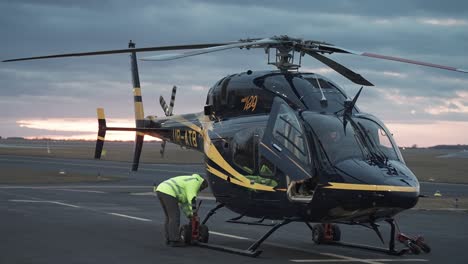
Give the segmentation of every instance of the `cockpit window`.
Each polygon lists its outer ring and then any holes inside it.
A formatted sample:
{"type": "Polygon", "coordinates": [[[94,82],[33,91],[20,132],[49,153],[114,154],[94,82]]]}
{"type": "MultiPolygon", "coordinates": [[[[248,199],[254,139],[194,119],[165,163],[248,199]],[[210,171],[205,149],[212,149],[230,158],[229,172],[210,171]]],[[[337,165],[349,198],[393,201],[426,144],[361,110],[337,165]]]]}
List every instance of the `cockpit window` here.
{"type": "Polygon", "coordinates": [[[348,119],[346,127],[343,124],[343,118],[333,115],[328,115],[306,112],[303,115],[304,119],[310,124],[321,144],[330,162],[334,164],[347,159],[363,159],[365,160],[376,159],[380,161],[389,160],[393,160],[402,161],[401,155],[392,138],[387,129],[371,119],[360,117],[353,117],[352,120],[348,119]]]}
{"type": "Polygon", "coordinates": [[[308,112],[303,114],[304,119],[310,124],[321,144],[329,160],[334,164],[347,159],[366,159],[365,149],[361,144],[356,133],[351,125],[346,125],[346,133],[341,119],[334,115],[327,115],[308,112]]]}
{"type": "Polygon", "coordinates": [[[302,104],[292,88],[291,85],[285,77],[285,75],[280,75],[274,74],[276,75],[266,76],[254,80],[254,83],[258,86],[264,88],[273,92],[279,96],[286,99],[290,102],[292,102],[298,106],[301,106],[302,104]]]}
{"type": "Polygon", "coordinates": [[[252,174],[255,170],[256,165],[255,163],[256,159],[257,145],[255,141],[255,136],[258,135],[255,129],[246,129],[238,132],[234,135],[233,142],[233,148],[232,146],[233,154],[233,160],[235,164],[248,174],[252,174]]]}
{"type": "Polygon", "coordinates": [[[294,86],[302,100],[305,104],[309,110],[313,111],[322,112],[336,112],[342,110],[346,97],[341,91],[330,82],[322,78],[314,76],[309,77],[309,76],[302,78],[297,77],[293,79],[294,86]],[[326,104],[321,103],[322,95],[322,92],[324,96],[326,100],[326,104]],[[319,89],[319,82],[321,84],[319,89]],[[321,92],[320,87],[322,90],[321,92]]]}
{"type": "Polygon", "coordinates": [[[336,89],[336,87],[334,85],[327,81],[321,78],[311,77],[307,77],[309,78],[303,78],[306,80],[311,83],[313,87],[318,89],[319,87],[323,89],[336,89]],[[320,87],[319,85],[320,83],[320,87]]]}
{"type": "Polygon", "coordinates": [[[382,127],[377,123],[370,119],[364,118],[356,118],[354,119],[357,123],[364,131],[369,137],[369,139],[374,146],[378,154],[382,155],[386,158],[392,160],[399,160],[398,150],[396,146],[392,142],[391,137],[385,128],[382,127]]]}

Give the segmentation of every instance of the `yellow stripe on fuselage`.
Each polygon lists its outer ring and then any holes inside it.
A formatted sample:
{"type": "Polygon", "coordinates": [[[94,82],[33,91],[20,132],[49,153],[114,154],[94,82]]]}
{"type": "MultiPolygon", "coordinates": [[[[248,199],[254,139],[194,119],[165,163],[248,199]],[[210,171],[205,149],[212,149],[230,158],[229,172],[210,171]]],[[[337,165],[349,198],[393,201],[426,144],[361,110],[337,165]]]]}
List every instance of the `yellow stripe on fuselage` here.
{"type": "Polygon", "coordinates": [[[359,184],[341,183],[329,182],[330,186],[323,187],[323,188],[328,189],[347,190],[370,191],[393,192],[419,192],[419,188],[415,187],[405,186],[380,185],[364,184],[359,184]]]}
{"type": "Polygon", "coordinates": [[[275,190],[270,186],[254,183],[256,184],[251,184],[250,180],[241,174],[232,167],[222,156],[210,140],[205,140],[205,144],[204,148],[205,154],[208,158],[214,162],[235,178],[239,180],[239,183],[235,183],[248,188],[265,191],[269,191],[274,192],[275,190]]]}
{"type": "MultiPolygon", "coordinates": [[[[228,180],[228,176],[227,175],[212,167],[207,164],[207,171],[208,171],[213,174],[223,179],[224,180],[228,180]]],[[[240,182],[237,179],[233,178],[229,179],[232,181],[235,181],[240,182]]]]}
{"type": "MultiPolygon", "coordinates": [[[[273,187],[257,183],[251,184],[250,180],[233,168],[223,157],[212,143],[210,138],[208,134],[207,128],[203,129],[192,122],[188,120],[181,116],[173,116],[172,120],[176,121],[190,128],[200,134],[201,134],[204,140],[204,152],[207,157],[223,169],[232,176],[231,179],[235,179],[238,181],[233,181],[232,183],[248,188],[257,190],[274,192],[275,191],[273,187]]],[[[225,180],[227,180],[227,176],[218,171],[219,173],[214,175],[223,178],[225,175],[225,180]],[[219,176],[222,174],[223,176],[219,176]]],[[[198,119],[202,124],[202,115],[198,119]]]]}

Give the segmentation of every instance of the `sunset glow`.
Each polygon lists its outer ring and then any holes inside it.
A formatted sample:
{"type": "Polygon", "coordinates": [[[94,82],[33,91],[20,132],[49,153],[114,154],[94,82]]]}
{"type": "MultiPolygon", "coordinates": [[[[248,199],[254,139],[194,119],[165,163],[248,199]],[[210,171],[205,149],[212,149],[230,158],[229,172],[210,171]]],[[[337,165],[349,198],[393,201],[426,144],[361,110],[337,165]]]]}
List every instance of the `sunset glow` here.
{"type": "MultiPolygon", "coordinates": [[[[56,132],[59,134],[48,134],[51,132],[46,132],[39,136],[32,136],[27,138],[43,138],[71,140],[96,140],[98,128],[97,120],[93,119],[79,118],[66,118],[62,119],[56,118],[52,118],[48,119],[42,119],[20,120],[16,123],[21,127],[56,132]]],[[[135,132],[106,131],[106,140],[110,140],[127,141],[134,140],[135,136],[135,132]]],[[[112,127],[135,127],[134,121],[126,119],[113,119],[111,122],[107,122],[107,126],[112,127]]],[[[146,136],[144,141],[160,141],[160,139],[148,136],[146,136]]]]}

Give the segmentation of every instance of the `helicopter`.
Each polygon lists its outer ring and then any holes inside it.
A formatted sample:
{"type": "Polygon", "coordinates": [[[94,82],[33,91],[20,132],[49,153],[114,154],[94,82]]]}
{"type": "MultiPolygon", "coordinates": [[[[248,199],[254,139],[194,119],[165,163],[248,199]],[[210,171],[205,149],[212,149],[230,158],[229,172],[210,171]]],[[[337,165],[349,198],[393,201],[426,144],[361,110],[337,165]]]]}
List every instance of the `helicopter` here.
{"type": "Polygon", "coordinates": [[[468,71],[452,67],[366,52],[353,51],[326,42],[281,36],[267,38],[242,39],[233,42],[136,48],[131,40],[127,49],[60,54],[7,60],[3,62],[66,57],[130,53],[135,115],[135,127],[107,127],[104,109],[98,107],[98,134],[94,159],[100,159],[107,131],[131,131],[136,132],[132,170],[137,172],[145,135],[162,139],[161,156],[168,142],[204,153],[207,180],[218,205],[209,211],[201,224],[205,225],[218,209],[225,207],[240,215],[227,221],[227,223],[270,226],[270,230],[245,250],[231,248],[207,243],[209,239],[196,243],[201,246],[254,257],[260,254],[259,246],[279,228],[292,222],[302,222],[310,229],[314,242],[370,249],[396,255],[411,253],[429,252],[430,248],[421,237],[413,238],[400,233],[394,219],[395,215],[416,205],[420,195],[420,186],[417,178],[407,166],[393,136],[381,120],[371,114],[362,112],[356,104],[363,88],[351,99],[337,83],[321,75],[299,71],[304,56],[311,56],[354,83],[363,86],[374,86],[360,75],[326,56],[335,53],[339,53],[419,65],[464,73],[468,71]],[[169,53],[141,58],[145,61],[165,61],[200,55],[234,48],[247,49],[262,49],[267,55],[267,64],[278,68],[270,71],[247,71],[223,77],[209,89],[203,112],[174,115],[173,110],[177,86],[173,88],[169,107],[161,95],[160,101],[165,117],[145,116],[136,54],[140,52],[189,50],[178,53],[169,53]],[[359,225],[373,230],[384,244],[379,222],[387,222],[391,228],[388,249],[341,242],[341,232],[338,224],[359,225]],[[396,250],[395,239],[404,244],[404,249],[396,250]],[[244,217],[257,219],[247,222],[244,217]],[[264,220],[276,220],[270,224],[264,220]]]}

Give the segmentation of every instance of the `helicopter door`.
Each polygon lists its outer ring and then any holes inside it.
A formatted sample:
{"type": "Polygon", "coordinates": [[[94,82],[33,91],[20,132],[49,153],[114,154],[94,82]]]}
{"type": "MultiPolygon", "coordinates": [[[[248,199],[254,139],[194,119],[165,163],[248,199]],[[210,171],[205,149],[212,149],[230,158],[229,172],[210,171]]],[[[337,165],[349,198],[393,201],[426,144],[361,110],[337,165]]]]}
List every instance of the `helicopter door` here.
{"type": "Polygon", "coordinates": [[[312,199],[316,184],[313,183],[317,180],[313,173],[311,159],[305,130],[298,118],[297,114],[282,98],[275,97],[268,122],[262,138],[259,145],[259,167],[261,172],[264,165],[275,167],[265,171],[266,173],[273,172],[281,184],[276,189],[288,190],[289,199],[293,201],[308,202],[312,199]]]}

